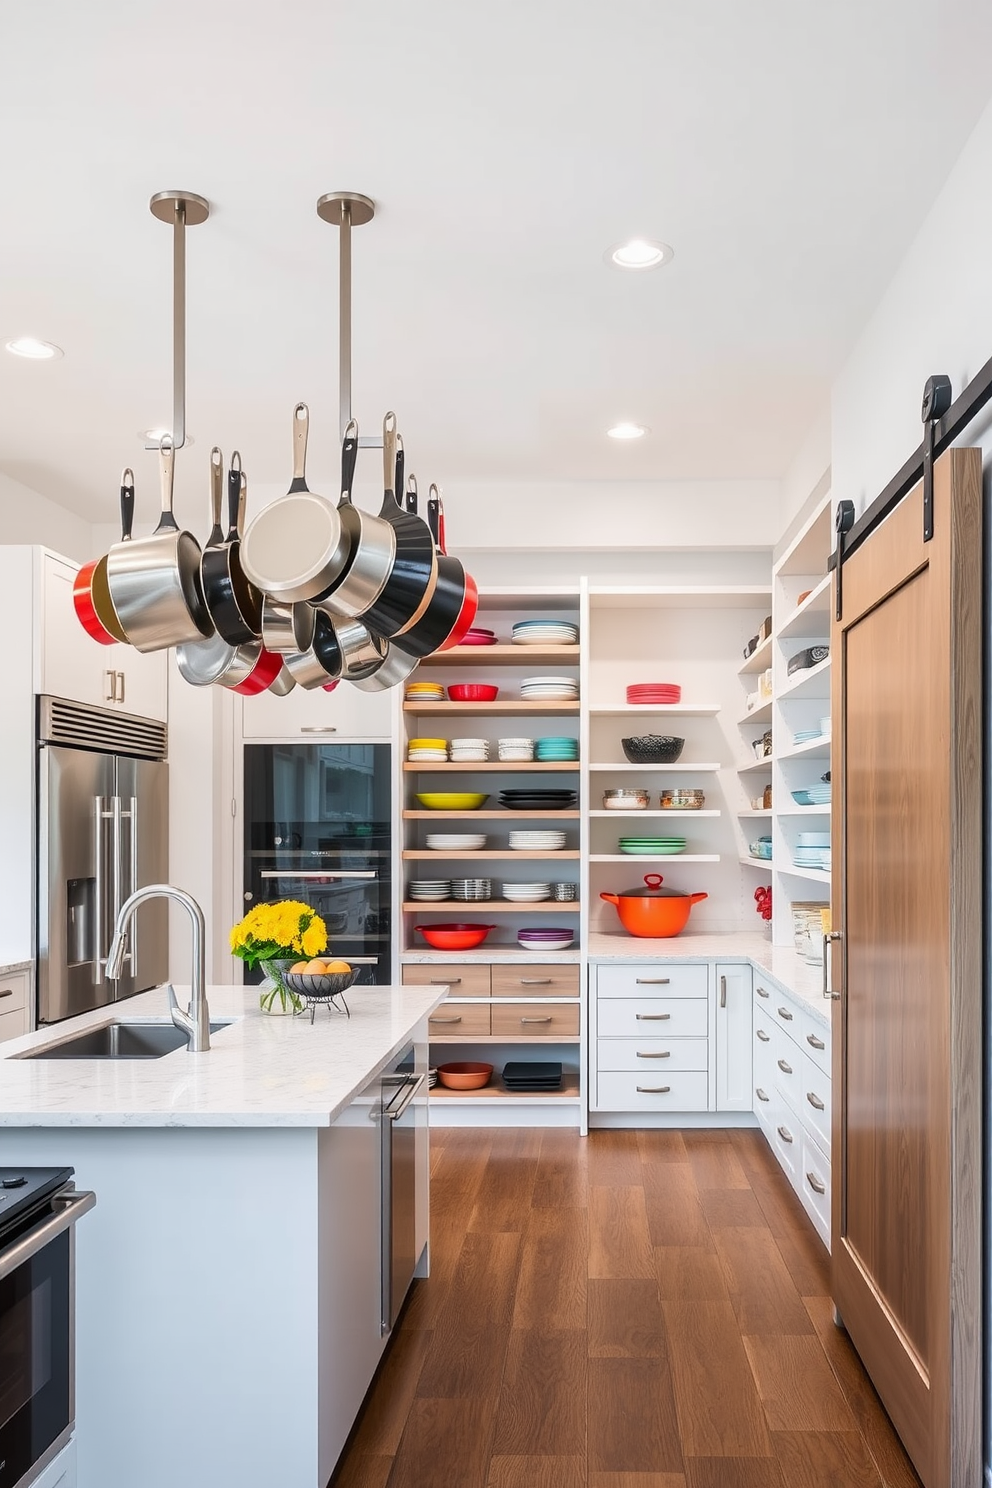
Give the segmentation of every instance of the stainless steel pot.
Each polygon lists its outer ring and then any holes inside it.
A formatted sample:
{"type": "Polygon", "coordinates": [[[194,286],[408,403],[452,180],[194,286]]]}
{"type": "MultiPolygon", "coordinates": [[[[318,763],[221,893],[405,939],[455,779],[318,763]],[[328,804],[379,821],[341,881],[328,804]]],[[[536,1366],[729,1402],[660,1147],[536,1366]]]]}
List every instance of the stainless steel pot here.
{"type": "Polygon", "coordinates": [[[211,636],[214,629],[204,598],[200,574],[201,548],[191,533],[180,530],[173,514],[174,448],[168,435],[160,445],[160,466],[162,513],[156,530],[148,537],[115,544],[107,556],[107,579],[113,606],[130,643],[140,652],[150,652],[211,636]]]}
{"type": "Polygon", "coordinates": [[[351,497],[358,447],[358,424],[353,419],[347,427],[342,447],[342,479],[338,513],[350,544],[349,557],[340,576],[320,600],[328,614],[349,618],[359,615],[372,606],[383,592],[394,564],[396,552],[396,533],[392,525],[380,517],[363,511],[353,504],[351,497]]]}
{"type": "Polygon", "coordinates": [[[419,658],[404,652],[391,644],[387,644],[385,657],[377,668],[366,676],[352,679],[356,687],[367,692],[376,692],[388,690],[402,683],[415,670],[419,663],[419,658]]]}
{"type": "Polygon", "coordinates": [[[278,696],[286,696],[293,690],[296,684],[284,663],[279,672],[269,685],[267,690],[278,696]]]}
{"type": "Polygon", "coordinates": [[[267,595],[284,603],[314,599],[326,591],[343,572],[350,552],[350,540],[344,529],[336,507],[321,496],[309,490],[304,479],[309,417],[307,405],[299,402],[294,411],[293,435],[294,449],[294,474],[288,493],[267,506],[252,520],[240,544],[241,565],[249,580],[267,595]]]}
{"type": "Polygon", "coordinates": [[[323,612],[316,614],[313,639],[310,647],[304,652],[285,654],[284,665],[299,686],[307,690],[317,689],[339,679],[342,668],[342,658],[340,646],[331,621],[323,612]]]}
{"type": "Polygon", "coordinates": [[[356,683],[371,675],[383,664],[387,651],[387,643],[369,631],[362,621],[355,619],[350,620],[334,619],[332,623],[341,653],[341,679],[356,683]]]}
{"type": "Polygon", "coordinates": [[[185,681],[194,686],[222,685],[233,688],[245,682],[254,669],[261,655],[262,647],[258,640],[236,647],[227,642],[219,634],[210,638],[182,644],[176,648],[177,666],[185,681]]]}
{"type": "Polygon", "coordinates": [[[314,609],[304,602],[286,604],[266,595],[263,599],[261,615],[261,638],[266,649],[283,655],[300,653],[309,650],[314,638],[314,609]]]}

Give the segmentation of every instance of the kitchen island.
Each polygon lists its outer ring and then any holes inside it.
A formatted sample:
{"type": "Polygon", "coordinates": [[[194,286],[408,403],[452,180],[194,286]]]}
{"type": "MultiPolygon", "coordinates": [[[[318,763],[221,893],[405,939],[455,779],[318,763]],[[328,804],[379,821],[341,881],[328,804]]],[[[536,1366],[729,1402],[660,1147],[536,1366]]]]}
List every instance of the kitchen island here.
{"type": "MultiPolygon", "coordinates": [[[[6,1165],[72,1165],[78,1187],[94,1189],[98,1200],[77,1238],[77,1445],[80,1488],[325,1488],[385,1343],[380,1326],[380,1181],[378,1105],[381,1075],[411,1042],[417,1073],[426,1070],[427,1018],[444,995],[444,987],[354,988],[348,994],[352,1018],[320,1010],[312,1027],[308,1017],[267,1017],[258,1011],[257,990],[215,985],[207,989],[212,1021],[221,1022],[208,1052],[139,1060],[25,1059],[21,1056],[112,1020],[168,1021],[164,988],[11,1041],[0,1048],[0,1159],[6,1165]]],[[[427,1263],[426,1089],[417,1152],[416,1231],[421,1270],[427,1263]]]]}

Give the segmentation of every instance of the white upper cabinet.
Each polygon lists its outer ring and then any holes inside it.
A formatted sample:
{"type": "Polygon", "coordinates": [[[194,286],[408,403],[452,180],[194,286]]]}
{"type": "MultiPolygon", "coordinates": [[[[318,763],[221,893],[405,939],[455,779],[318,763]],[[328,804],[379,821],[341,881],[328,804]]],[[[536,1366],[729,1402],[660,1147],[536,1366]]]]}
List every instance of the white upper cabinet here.
{"type": "Polygon", "coordinates": [[[393,696],[391,692],[366,693],[345,681],[332,692],[295,688],[288,696],[280,697],[268,692],[255,697],[243,697],[243,738],[248,739],[286,740],[331,739],[386,740],[390,739],[393,696]]]}
{"type": "Polygon", "coordinates": [[[40,555],[40,692],[129,714],[165,721],[167,717],[167,661],[166,652],[144,654],[125,644],[102,645],[87,635],[76,615],[71,594],[78,566],[44,550],[40,555]]]}

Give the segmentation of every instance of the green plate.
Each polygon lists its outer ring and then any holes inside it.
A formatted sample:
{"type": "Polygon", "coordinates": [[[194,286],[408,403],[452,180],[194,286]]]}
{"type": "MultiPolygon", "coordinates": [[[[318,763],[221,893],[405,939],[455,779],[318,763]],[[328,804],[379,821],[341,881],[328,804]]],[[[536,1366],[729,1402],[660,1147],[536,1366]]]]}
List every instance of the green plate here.
{"type": "Polygon", "coordinates": [[[685,851],[684,845],[680,846],[652,845],[644,845],[620,844],[621,853],[636,855],[676,855],[685,851]]]}

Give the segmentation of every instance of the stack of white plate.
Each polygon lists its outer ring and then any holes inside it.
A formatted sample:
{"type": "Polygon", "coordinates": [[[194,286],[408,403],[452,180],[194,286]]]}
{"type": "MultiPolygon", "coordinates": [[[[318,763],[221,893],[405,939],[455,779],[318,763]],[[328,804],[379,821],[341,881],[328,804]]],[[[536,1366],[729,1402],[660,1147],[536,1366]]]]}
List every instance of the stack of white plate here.
{"type": "Polygon", "coordinates": [[[421,880],[409,882],[408,887],[408,896],[411,901],[426,902],[436,902],[445,901],[451,898],[451,882],[439,880],[421,880]]]}
{"type": "Polygon", "coordinates": [[[558,620],[540,620],[534,619],[517,622],[513,625],[511,638],[513,643],[525,645],[571,645],[578,643],[578,627],[570,622],[558,620]]]}
{"type": "Polygon", "coordinates": [[[487,841],[486,834],[471,834],[435,833],[426,835],[426,845],[428,849],[433,850],[457,852],[466,851],[477,851],[485,848],[487,841]]]}
{"type": "Polygon", "coordinates": [[[566,832],[554,831],[523,830],[519,831],[511,831],[509,835],[509,846],[511,850],[554,851],[564,849],[566,842],[566,832]]]}
{"type": "Polygon", "coordinates": [[[448,751],[416,747],[410,747],[408,751],[407,757],[410,762],[444,762],[448,760],[448,751]]]}
{"type": "Polygon", "coordinates": [[[489,760],[490,743],[487,739],[461,738],[450,740],[449,752],[451,761],[484,762],[489,760]]]}
{"type": "Polygon", "coordinates": [[[498,753],[500,761],[507,762],[520,761],[518,762],[529,761],[533,759],[535,743],[533,739],[523,738],[499,738],[498,743],[498,753]]]}
{"type": "Polygon", "coordinates": [[[502,884],[503,897],[507,900],[513,902],[530,903],[550,899],[552,894],[552,887],[550,883],[542,883],[515,882],[502,884]]]}
{"type": "Polygon", "coordinates": [[[578,679],[558,676],[537,676],[523,679],[520,688],[522,698],[529,701],[567,701],[576,700],[579,695],[578,679]]]}

